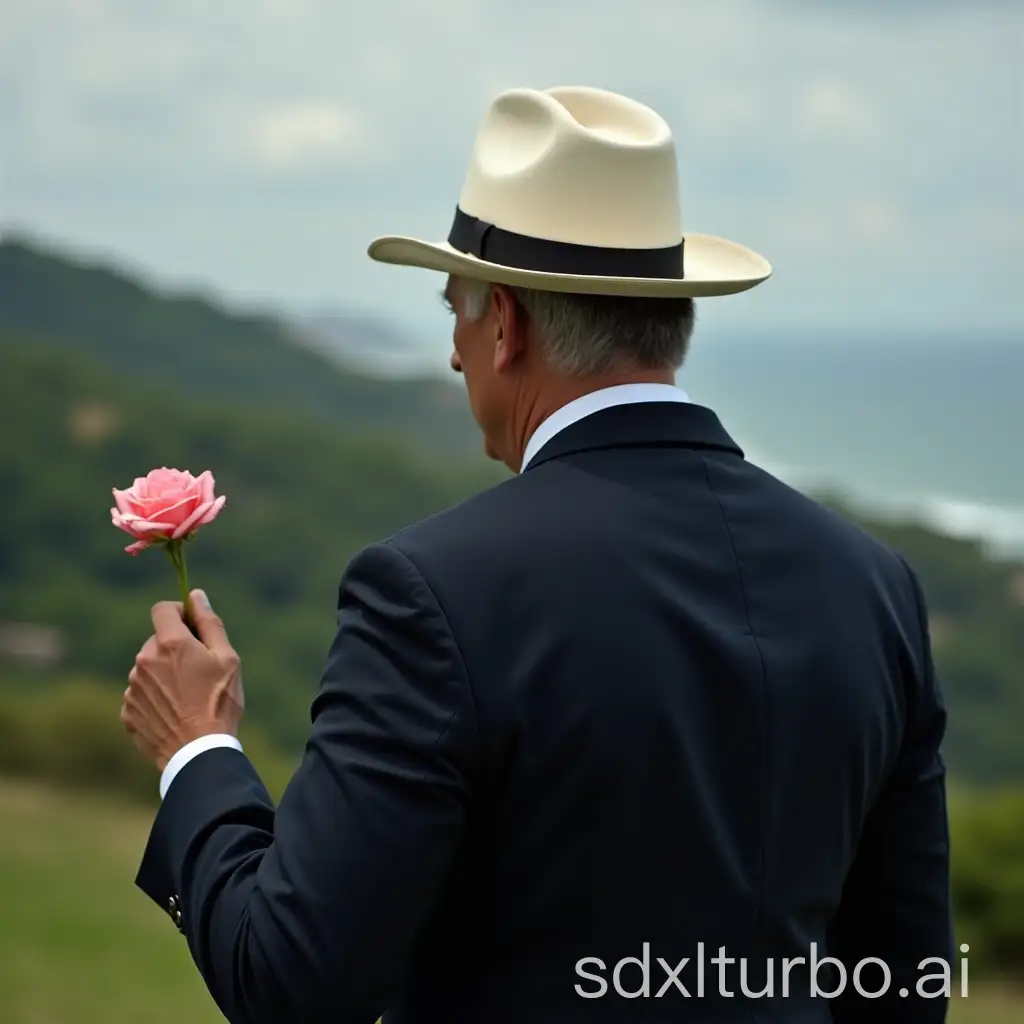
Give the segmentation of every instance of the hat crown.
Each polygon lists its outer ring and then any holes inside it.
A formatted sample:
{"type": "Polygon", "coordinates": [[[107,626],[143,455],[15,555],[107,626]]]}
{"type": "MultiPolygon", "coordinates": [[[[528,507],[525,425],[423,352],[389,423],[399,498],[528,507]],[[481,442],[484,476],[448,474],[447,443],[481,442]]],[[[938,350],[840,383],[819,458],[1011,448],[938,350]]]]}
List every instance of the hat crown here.
{"type": "Polygon", "coordinates": [[[771,266],[761,255],[729,239],[683,231],[675,146],[669,126],[655,111],[632,99],[600,89],[574,86],[539,90],[523,88],[502,92],[491,104],[480,126],[448,238],[432,242],[402,234],[375,238],[368,249],[371,258],[386,263],[413,266],[495,283],[556,292],[660,298],[727,295],[753,288],[771,276],[771,266]]]}
{"type": "Polygon", "coordinates": [[[589,87],[559,87],[542,91],[522,88],[504,91],[492,102],[479,129],[458,205],[465,213],[510,232],[559,242],[624,249],[656,249],[680,244],[682,232],[676,152],[670,127],[655,111],[628,97],[589,87]]]}

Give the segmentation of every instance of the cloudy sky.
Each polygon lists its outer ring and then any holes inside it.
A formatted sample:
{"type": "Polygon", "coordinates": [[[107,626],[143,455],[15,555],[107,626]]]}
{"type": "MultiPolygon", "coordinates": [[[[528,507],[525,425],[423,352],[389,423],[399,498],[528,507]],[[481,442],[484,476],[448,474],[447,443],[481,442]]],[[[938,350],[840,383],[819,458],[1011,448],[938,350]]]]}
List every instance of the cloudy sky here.
{"type": "Polygon", "coordinates": [[[73,247],[112,253],[168,284],[199,284],[234,300],[298,307],[342,304],[383,314],[413,331],[440,354],[447,347],[434,274],[371,264],[364,252],[373,235],[395,232],[442,238],[447,232],[476,126],[489,97],[504,87],[592,84],[629,94],[659,109],[677,134],[686,227],[734,238],[764,253],[776,268],[771,282],[743,296],[702,303],[701,318],[715,329],[909,332],[1024,332],[1020,275],[1024,216],[1024,3],[1019,0],[266,0],[0,0],[0,224],[30,230],[73,247]]]}

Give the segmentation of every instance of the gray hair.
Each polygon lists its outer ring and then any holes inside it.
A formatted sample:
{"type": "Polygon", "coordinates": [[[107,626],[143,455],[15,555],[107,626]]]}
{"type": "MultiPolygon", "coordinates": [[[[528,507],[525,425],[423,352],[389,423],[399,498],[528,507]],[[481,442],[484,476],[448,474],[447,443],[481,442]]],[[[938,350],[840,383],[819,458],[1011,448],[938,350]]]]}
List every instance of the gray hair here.
{"type": "MultiPolygon", "coordinates": [[[[695,321],[694,301],[689,298],[646,298],[560,293],[512,287],[513,294],[533,324],[548,360],[556,370],[569,376],[582,377],[595,376],[620,367],[660,370],[678,370],[686,356],[695,321]]],[[[464,314],[472,321],[480,320],[490,307],[492,283],[460,277],[459,282],[464,314]]]]}

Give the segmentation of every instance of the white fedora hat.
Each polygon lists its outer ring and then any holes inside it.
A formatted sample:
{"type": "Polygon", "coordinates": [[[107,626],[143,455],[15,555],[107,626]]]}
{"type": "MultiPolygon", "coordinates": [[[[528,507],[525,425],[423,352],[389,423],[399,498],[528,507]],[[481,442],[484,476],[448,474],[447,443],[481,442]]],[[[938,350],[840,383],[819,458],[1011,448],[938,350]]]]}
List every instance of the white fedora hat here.
{"type": "Polygon", "coordinates": [[[626,97],[590,87],[561,87],[544,90],[520,88],[503,92],[492,102],[479,130],[448,240],[434,243],[404,236],[383,236],[372,241],[368,254],[378,262],[414,266],[491,282],[560,292],[657,297],[694,297],[731,294],[749,289],[770,277],[771,265],[758,254],[734,242],[708,235],[683,232],[675,146],[669,126],[654,110],[626,97]]]}

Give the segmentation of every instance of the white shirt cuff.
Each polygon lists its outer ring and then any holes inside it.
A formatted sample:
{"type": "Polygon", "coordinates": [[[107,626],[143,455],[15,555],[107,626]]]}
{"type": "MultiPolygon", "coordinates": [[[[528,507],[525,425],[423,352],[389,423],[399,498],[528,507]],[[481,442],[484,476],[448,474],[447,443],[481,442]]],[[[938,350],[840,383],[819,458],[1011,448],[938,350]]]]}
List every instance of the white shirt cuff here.
{"type": "Polygon", "coordinates": [[[242,753],[242,745],[237,738],[228,734],[211,734],[192,741],[180,749],[168,762],[162,774],[160,782],[160,793],[161,799],[165,798],[170,786],[174,779],[184,766],[199,755],[209,750],[223,747],[232,748],[242,753]]]}

